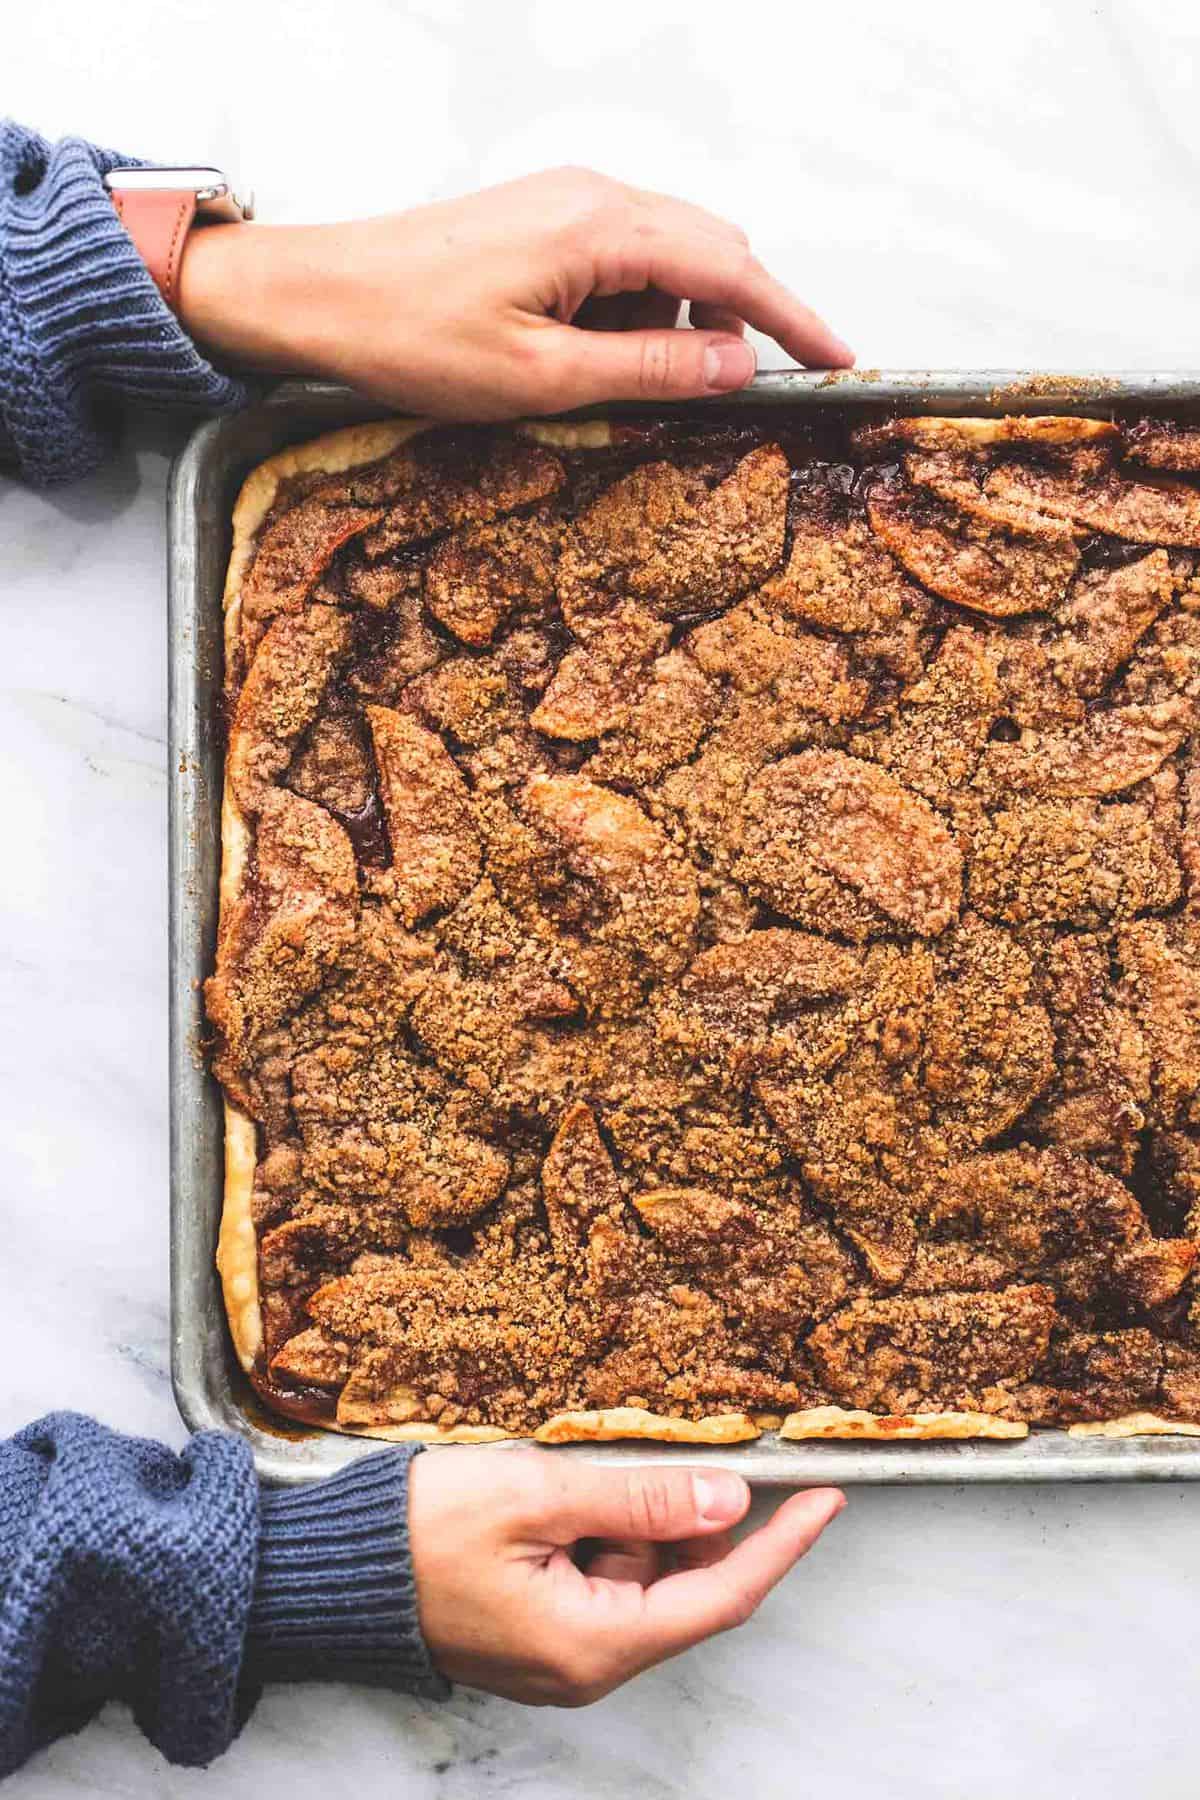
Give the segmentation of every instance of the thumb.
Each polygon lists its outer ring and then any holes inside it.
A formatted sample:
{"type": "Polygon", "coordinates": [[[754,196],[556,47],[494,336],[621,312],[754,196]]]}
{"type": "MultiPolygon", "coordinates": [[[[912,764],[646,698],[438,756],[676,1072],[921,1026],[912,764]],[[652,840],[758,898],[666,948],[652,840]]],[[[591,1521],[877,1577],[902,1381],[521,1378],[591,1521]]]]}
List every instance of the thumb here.
{"type": "Polygon", "coordinates": [[[558,410],[615,400],[680,400],[727,393],[743,387],[755,373],[756,357],[753,348],[741,338],[729,333],[681,328],[614,332],[591,331],[564,325],[548,336],[547,351],[560,362],[557,375],[550,383],[558,410]]]}
{"type": "Polygon", "coordinates": [[[562,1466],[560,1480],[553,1485],[544,1522],[548,1537],[562,1545],[584,1537],[671,1542],[725,1530],[745,1516],[751,1498],[748,1483],[728,1470],[696,1470],[663,1466],[606,1468],[584,1464],[562,1466]]]}
{"type": "Polygon", "coordinates": [[[641,1669],[715,1633],[745,1623],[778,1580],[810,1549],[846,1502],[839,1490],[822,1489],[798,1493],[784,1502],[766,1524],[747,1536],[713,1565],[670,1573],[644,1591],[639,1630],[629,1636],[627,1649],[641,1669]]]}

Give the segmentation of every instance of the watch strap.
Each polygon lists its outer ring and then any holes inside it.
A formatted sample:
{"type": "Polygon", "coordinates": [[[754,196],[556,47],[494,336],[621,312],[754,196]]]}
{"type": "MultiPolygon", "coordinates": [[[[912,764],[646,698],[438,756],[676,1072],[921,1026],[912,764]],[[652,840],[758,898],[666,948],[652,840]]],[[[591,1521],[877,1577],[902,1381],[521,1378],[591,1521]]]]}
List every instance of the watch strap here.
{"type": "Polygon", "coordinates": [[[133,189],[114,185],[110,190],[119,219],[133,241],[168,307],[177,312],[178,277],[184,243],[196,214],[197,198],[194,189],[133,189]]]}

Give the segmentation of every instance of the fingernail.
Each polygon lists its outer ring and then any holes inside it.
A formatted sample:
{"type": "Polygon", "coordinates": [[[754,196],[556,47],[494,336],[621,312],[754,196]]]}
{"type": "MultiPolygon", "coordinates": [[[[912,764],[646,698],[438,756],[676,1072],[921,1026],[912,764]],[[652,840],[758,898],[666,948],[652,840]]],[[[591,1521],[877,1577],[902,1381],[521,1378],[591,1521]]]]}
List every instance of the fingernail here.
{"type": "Polygon", "coordinates": [[[726,392],[742,387],[755,374],[756,358],[753,348],[741,339],[729,337],[711,342],[705,352],[703,362],[703,378],[708,392],[726,392]]]}
{"type": "Polygon", "coordinates": [[[738,1520],[747,1507],[746,1485],[741,1478],[730,1473],[714,1473],[704,1475],[697,1474],[692,1477],[694,1502],[697,1516],[702,1521],[726,1524],[738,1520]]]}

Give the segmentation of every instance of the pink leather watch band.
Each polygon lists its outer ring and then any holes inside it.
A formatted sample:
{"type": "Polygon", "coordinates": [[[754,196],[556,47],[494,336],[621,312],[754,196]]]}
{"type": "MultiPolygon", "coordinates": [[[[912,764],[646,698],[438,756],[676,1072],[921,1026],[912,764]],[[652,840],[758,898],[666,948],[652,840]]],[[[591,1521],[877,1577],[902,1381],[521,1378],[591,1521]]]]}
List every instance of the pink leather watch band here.
{"type": "Polygon", "coordinates": [[[195,191],[180,189],[137,189],[112,186],[111,193],[118,216],[136,246],[167,305],[177,312],[177,284],[183,246],[198,209],[195,191]]]}

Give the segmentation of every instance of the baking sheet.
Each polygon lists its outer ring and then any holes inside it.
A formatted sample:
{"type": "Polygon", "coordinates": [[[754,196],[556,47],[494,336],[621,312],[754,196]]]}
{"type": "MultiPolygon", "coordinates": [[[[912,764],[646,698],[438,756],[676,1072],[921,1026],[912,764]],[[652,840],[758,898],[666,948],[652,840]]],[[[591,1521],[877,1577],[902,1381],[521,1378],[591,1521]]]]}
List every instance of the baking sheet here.
{"type": "MultiPolygon", "coordinates": [[[[387,411],[328,384],[293,381],[251,409],[198,426],[174,466],[168,500],[169,580],[171,1365],[176,1401],[189,1428],[231,1430],[251,1443],[259,1473],[270,1483],[295,1484],[324,1476],[378,1447],[378,1442],[293,1425],[264,1411],[233,1357],[214,1260],[223,1189],[223,1134],[219,1089],[205,1067],[201,983],[212,967],[217,925],[222,764],[222,595],[236,492],[249,469],[281,448],[338,426],[385,415],[387,411]]],[[[555,1454],[629,1463],[724,1464],[760,1485],[1200,1478],[1200,1438],[1076,1439],[1047,1429],[1020,1441],[865,1444],[828,1442],[788,1443],[767,1432],[754,1443],[719,1449],[634,1443],[588,1444],[560,1448],[555,1454]]],[[[740,395],[717,402],[722,409],[777,406],[942,413],[1153,412],[1200,418],[1200,375],[1185,372],[1127,373],[972,371],[805,373],[765,373],[740,395]]],[[[488,1452],[501,1455],[519,1445],[500,1442],[488,1452]]]]}

